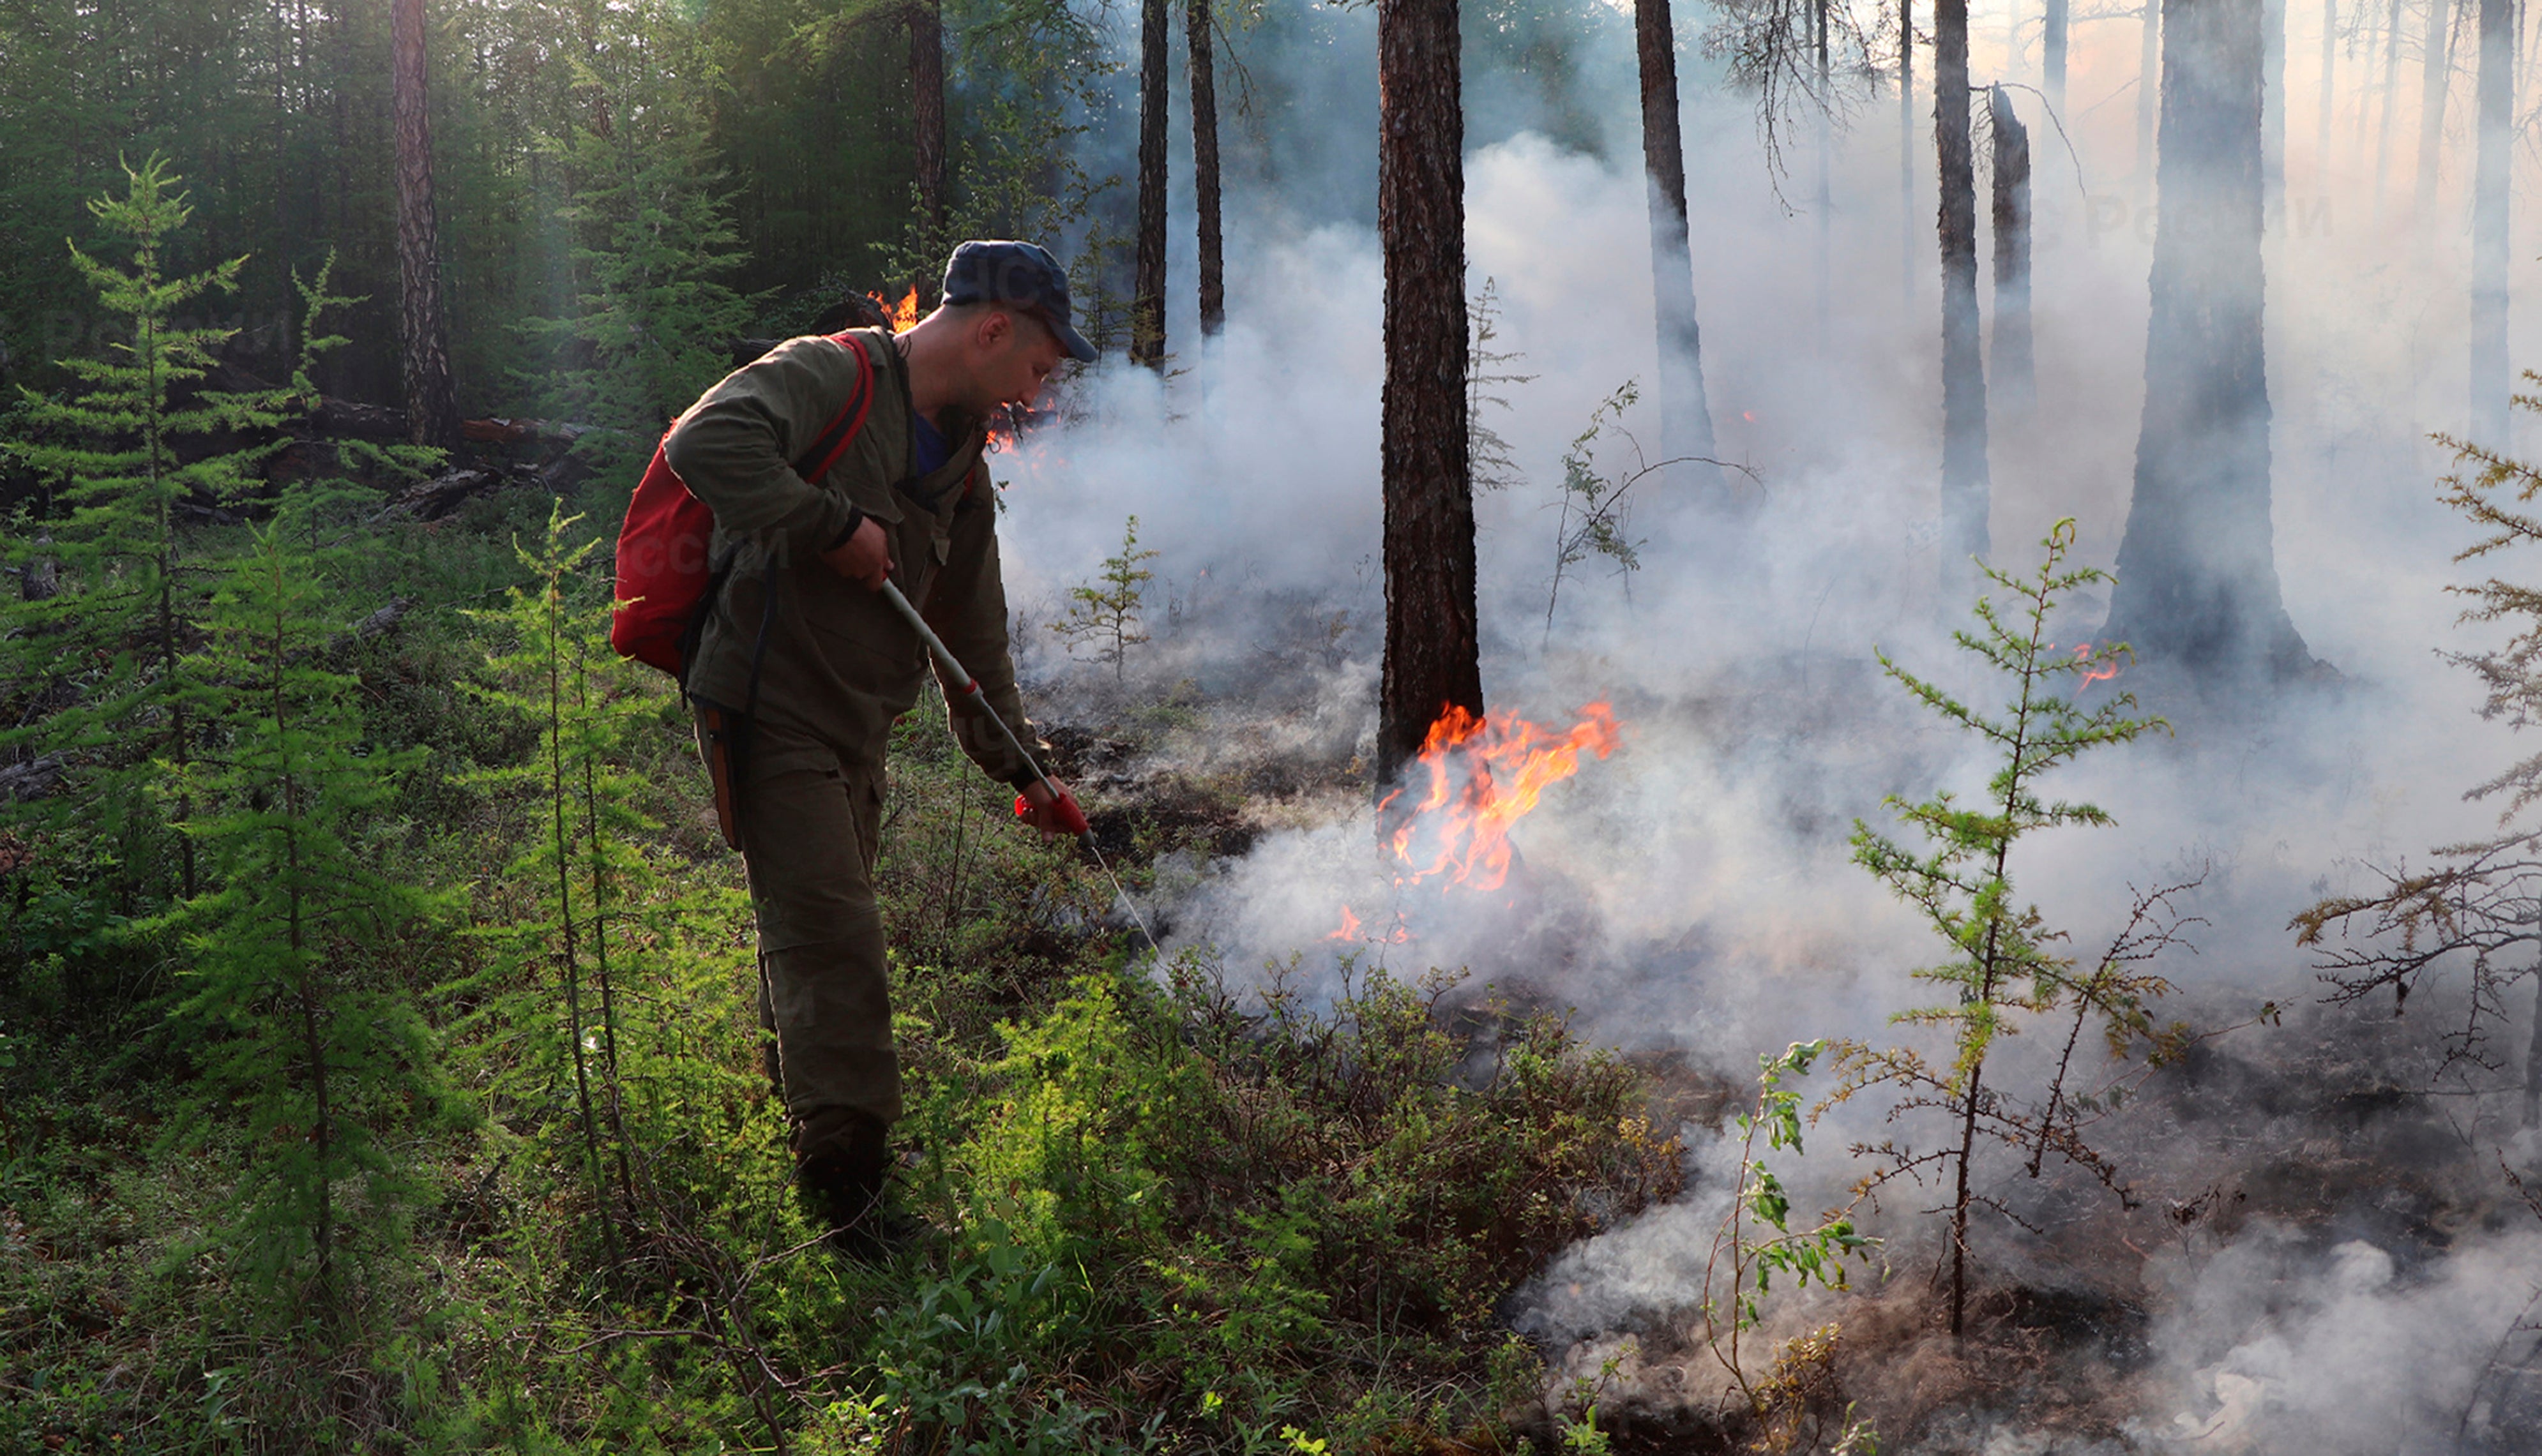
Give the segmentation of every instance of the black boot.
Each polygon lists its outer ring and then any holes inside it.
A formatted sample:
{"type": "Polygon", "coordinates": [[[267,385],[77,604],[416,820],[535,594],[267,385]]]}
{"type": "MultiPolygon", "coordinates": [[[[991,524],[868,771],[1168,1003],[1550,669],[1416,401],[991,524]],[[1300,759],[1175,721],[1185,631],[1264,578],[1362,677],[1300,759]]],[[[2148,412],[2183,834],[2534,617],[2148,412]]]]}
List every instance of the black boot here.
{"type": "Polygon", "coordinates": [[[887,1124],[862,1112],[846,1112],[844,1117],[816,1115],[799,1128],[795,1182],[808,1214],[827,1229],[831,1247],[860,1260],[887,1258],[908,1236],[906,1221],[891,1214],[883,1204],[893,1161],[887,1124]],[[805,1134],[825,1134],[812,1143],[805,1134]]]}

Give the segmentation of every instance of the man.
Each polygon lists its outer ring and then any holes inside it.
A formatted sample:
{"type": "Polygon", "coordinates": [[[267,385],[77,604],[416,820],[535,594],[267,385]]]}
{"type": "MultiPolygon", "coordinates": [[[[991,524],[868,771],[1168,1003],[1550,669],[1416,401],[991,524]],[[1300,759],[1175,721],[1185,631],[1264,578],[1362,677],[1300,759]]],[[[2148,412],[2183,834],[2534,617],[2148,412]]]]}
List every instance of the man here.
{"type": "MultiPolygon", "coordinates": [[[[662,446],[669,465],[715,515],[712,560],[733,564],[709,608],[687,676],[704,749],[722,778],[758,919],[763,1018],[776,1038],[773,1070],[789,1118],[797,1183],[812,1210],[848,1248],[878,1248],[879,1201],[891,1162],[887,1130],[903,1109],[889,1008],[884,935],[872,882],[890,724],[915,705],[929,663],[917,634],[876,593],[895,581],[985,690],[985,699],[1020,743],[1037,744],[1014,684],[995,527],[996,499],[983,458],[987,417],[1002,404],[1030,404],[1063,357],[1091,361],[1097,353],[1072,327],[1066,278],[1048,252],[1028,243],[971,241],[952,254],[938,309],[905,332],[857,329],[864,354],[821,335],[791,339],[717,383],[676,424],[662,446]],[[871,396],[862,429],[824,478],[804,481],[791,469],[858,395],[869,367],[871,396]]],[[[1043,783],[973,700],[947,691],[955,737],[981,769],[1023,790],[1034,826],[1047,833],[1084,826],[1074,801],[1043,783]]]]}

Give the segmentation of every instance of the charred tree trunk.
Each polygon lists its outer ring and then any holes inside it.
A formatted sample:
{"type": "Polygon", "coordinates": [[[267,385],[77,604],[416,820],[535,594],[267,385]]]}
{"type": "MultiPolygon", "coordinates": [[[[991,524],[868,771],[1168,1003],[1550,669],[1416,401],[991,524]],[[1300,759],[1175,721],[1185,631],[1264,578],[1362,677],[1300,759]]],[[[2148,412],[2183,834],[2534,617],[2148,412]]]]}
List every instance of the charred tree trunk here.
{"type": "Polygon", "coordinates": [[[2032,218],[2031,156],[2027,133],[2001,86],[1989,92],[1990,130],[1992,139],[1992,212],[1995,311],[1992,359],[1992,396],[2011,416],[2026,415],[2035,401],[2031,299],[2032,218]]]}
{"type": "Polygon", "coordinates": [[[2272,542],[2270,408],[2265,372],[2261,149],[2262,0],[2166,0],[2159,212],[2151,273],[2145,394],[2130,516],[2121,548],[2107,634],[2129,641],[2145,661],[2174,664],[2206,687],[2231,692],[2310,674],[2316,667],[2282,606],[2272,542]]]}
{"type": "Polygon", "coordinates": [[[1943,406],[1942,516],[1944,581],[1955,595],[1972,578],[1968,561],[1988,553],[1987,425],[1978,294],[1977,223],[1966,0],[1936,0],[1934,40],[1936,156],[1940,194],[1938,225],[1943,296],[1942,362],[1943,406]]]}
{"type": "Polygon", "coordinates": [[[1167,0],[1143,0],[1140,87],[1137,222],[1132,316],[1131,356],[1134,362],[1161,372],[1164,349],[1168,22],[1167,0]]]}
{"type": "MultiPolygon", "coordinates": [[[[927,230],[929,246],[939,249],[946,247],[946,123],[943,44],[940,0],[917,0],[907,9],[913,111],[915,183],[922,226],[927,230]]],[[[940,279],[931,270],[922,269],[915,281],[922,311],[934,308],[940,298],[940,279]]]]}
{"type": "Polygon", "coordinates": [[[1718,468],[1702,462],[1716,457],[1715,439],[1701,366],[1699,327],[1691,276],[1689,226],[1675,59],[1675,34],[1670,0],[1636,0],[1635,13],[1656,322],[1663,460],[1688,462],[1669,469],[1664,478],[1712,490],[1722,483],[1718,468]]]}
{"type": "Polygon", "coordinates": [[[1214,9],[1211,0],[1189,0],[1186,11],[1190,102],[1192,110],[1194,178],[1197,203],[1199,326],[1204,339],[1218,336],[1226,325],[1219,141],[1214,65],[1214,9]]]}
{"type": "Polygon", "coordinates": [[[1917,230],[1914,184],[1915,133],[1912,12],[1912,0],[1899,0],[1900,39],[1900,86],[1902,141],[1900,177],[1902,204],[1902,297],[1910,305],[1914,297],[1917,230]]]}
{"type": "Polygon", "coordinates": [[[2507,345],[2509,186],[2513,120],[2513,81],[2514,0],[2479,0],[2476,167],[2473,213],[2470,353],[2471,426],[2478,440],[2500,450],[2508,448],[2508,406],[2510,388],[2507,345]]]}
{"type": "Polygon", "coordinates": [[[396,234],[400,265],[403,386],[414,442],[447,449],[460,443],[460,420],[452,385],[442,303],[428,106],[424,0],[393,0],[393,117],[398,209],[396,234]]]}
{"type": "Polygon", "coordinates": [[[2432,224],[2444,117],[2450,86],[2452,35],[2450,24],[2451,0],[2430,0],[2423,56],[2423,97],[2420,140],[2414,201],[2414,227],[2425,228],[2432,224]]]}
{"type": "Polygon", "coordinates": [[[1465,380],[1468,346],[1464,284],[1459,30],[1458,0],[1379,0],[1380,229],[1384,270],[1382,468],[1386,617],[1377,769],[1380,791],[1418,751],[1431,724],[1450,706],[1482,713],[1476,618],[1474,521],[1469,482],[1465,380]]]}
{"type": "Polygon", "coordinates": [[[2043,53],[2043,89],[2052,109],[2061,118],[2064,111],[2067,55],[2070,24],[2069,0],[2047,0],[2044,21],[2043,53]]]}

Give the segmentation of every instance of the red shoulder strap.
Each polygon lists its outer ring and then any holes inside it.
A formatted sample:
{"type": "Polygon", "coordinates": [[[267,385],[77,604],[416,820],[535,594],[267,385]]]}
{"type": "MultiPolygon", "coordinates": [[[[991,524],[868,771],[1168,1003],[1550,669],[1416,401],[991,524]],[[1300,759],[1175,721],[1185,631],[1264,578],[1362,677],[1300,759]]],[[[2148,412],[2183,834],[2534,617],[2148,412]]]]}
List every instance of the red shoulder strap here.
{"type": "Polygon", "coordinates": [[[847,330],[827,336],[855,354],[860,366],[857,386],[846,403],[809,449],[794,463],[797,475],[808,483],[817,484],[837,463],[855,439],[868,415],[874,392],[872,361],[861,340],[847,330]]]}

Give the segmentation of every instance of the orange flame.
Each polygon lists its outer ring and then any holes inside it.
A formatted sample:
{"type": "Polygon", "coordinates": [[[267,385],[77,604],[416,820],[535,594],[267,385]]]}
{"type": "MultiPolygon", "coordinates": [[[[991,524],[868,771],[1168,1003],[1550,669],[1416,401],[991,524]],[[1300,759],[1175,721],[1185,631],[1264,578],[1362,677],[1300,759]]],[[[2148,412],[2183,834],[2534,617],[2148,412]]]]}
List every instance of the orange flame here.
{"type": "Polygon", "coordinates": [[[1347,904],[1341,908],[1340,929],[1325,938],[1336,941],[1350,941],[1358,938],[1362,922],[1347,904]]]}
{"type": "MultiPolygon", "coordinates": [[[[1513,852],[1507,837],[1512,826],[1534,808],[1545,788],[1576,773],[1584,750],[1605,760],[1620,743],[1620,727],[1609,704],[1601,700],[1582,708],[1583,721],[1559,733],[1507,714],[1479,718],[1452,704],[1430,728],[1417,762],[1429,779],[1424,797],[1406,811],[1390,844],[1410,883],[1445,872],[1457,883],[1494,891],[1504,884],[1513,852]]],[[[1398,789],[1380,804],[1381,816],[1393,809],[1406,790],[1398,789]]]]}
{"type": "Polygon", "coordinates": [[[2113,679],[2120,674],[2121,664],[2115,659],[2095,665],[2091,660],[2093,652],[2091,644],[2087,643],[2073,648],[2079,669],[2079,679],[2078,690],[2097,682],[2113,679]]]}
{"type": "Polygon", "coordinates": [[[879,292],[869,292],[867,296],[877,305],[886,316],[894,332],[904,331],[914,326],[919,317],[919,294],[914,284],[896,305],[879,292]]]}

